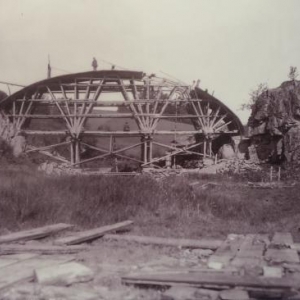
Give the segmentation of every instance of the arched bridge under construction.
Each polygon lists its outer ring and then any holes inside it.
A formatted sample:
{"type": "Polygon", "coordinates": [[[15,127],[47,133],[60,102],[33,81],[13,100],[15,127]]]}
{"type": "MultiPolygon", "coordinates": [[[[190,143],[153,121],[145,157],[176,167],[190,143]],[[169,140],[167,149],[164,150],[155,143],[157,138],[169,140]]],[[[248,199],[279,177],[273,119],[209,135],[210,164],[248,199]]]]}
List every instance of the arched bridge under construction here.
{"type": "Polygon", "coordinates": [[[72,74],[50,78],[30,85],[7,97],[0,102],[0,110],[8,119],[14,129],[14,135],[23,135],[26,139],[26,153],[31,154],[37,153],[41,157],[45,156],[74,166],[88,167],[93,166],[113,166],[121,162],[131,162],[141,167],[164,167],[167,159],[177,159],[178,164],[184,164],[184,160],[201,160],[205,158],[214,158],[222,144],[227,143],[235,136],[242,135],[243,127],[238,117],[222,102],[205,91],[152,75],[148,77],[144,72],[111,70],[96,71],[72,74]]]}

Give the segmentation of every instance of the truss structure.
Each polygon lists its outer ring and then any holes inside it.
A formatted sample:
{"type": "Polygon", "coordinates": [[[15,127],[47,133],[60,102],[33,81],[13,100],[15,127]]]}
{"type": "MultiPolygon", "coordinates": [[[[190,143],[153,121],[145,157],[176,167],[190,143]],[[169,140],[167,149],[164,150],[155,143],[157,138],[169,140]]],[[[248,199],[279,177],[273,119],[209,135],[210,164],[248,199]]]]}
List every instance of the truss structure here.
{"type": "Polygon", "coordinates": [[[73,166],[86,166],[93,162],[106,160],[114,163],[118,160],[130,160],[144,167],[149,166],[164,167],[165,159],[181,156],[188,156],[200,159],[207,157],[212,157],[217,153],[213,143],[221,137],[230,137],[242,134],[243,127],[236,115],[220,101],[199,88],[195,89],[166,79],[148,76],[141,72],[109,70],[110,71],[97,71],[73,74],[51,78],[28,86],[0,102],[0,108],[8,116],[14,127],[15,135],[22,134],[27,137],[26,153],[38,153],[73,166]],[[130,119],[134,120],[134,128],[128,128],[114,129],[98,126],[91,128],[90,123],[96,124],[105,120],[114,120],[119,123],[130,119]],[[173,128],[161,128],[160,124],[167,121],[173,128]],[[191,142],[179,143],[180,138],[191,142]]]}

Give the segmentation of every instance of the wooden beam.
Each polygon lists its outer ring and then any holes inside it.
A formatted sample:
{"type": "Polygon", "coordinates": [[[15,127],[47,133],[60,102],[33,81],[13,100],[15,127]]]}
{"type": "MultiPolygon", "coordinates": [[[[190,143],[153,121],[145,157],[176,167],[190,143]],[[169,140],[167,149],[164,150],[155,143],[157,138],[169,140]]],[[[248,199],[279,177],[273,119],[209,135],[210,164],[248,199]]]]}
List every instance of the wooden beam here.
{"type": "MultiPolygon", "coordinates": [[[[105,100],[99,101],[87,99],[68,99],[67,98],[68,103],[73,104],[75,103],[80,104],[87,103],[87,104],[91,103],[95,103],[95,106],[120,106],[125,105],[123,106],[128,106],[131,104],[139,104],[156,103],[154,102],[163,103],[173,103],[184,104],[201,102],[203,101],[199,99],[197,100],[173,100],[161,99],[157,99],[153,98],[155,99],[139,99],[123,101],[124,100],[105,100]]],[[[54,102],[52,100],[42,99],[17,99],[16,102],[37,102],[46,104],[50,104],[54,102]]],[[[60,102],[65,103],[63,102],[67,99],[57,99],[55,100],[60,103],[60,102]]]]}
{"type": "MultiPolygon", "coordinates": [[[[150,133],[147,131],[145,132],[136,130],[136,131],[125,132],[123,131],[98,131],[87,130],[83,132],[86,135],[108,136],[141,136],[150,133]]],[[[31,130],[21,130],[21,132],[30,135],[66,135],[66,131],[62,130],[53,131],[31,130]]],[[[196,131],[197,130],[193,131],[177,131],[176,134],[179,135],[183,135],[202,134],[203,132],[202,130],[196,131]]],[[[174,135],[176,131],[161,130],[159,131],[153,131],[152,134],[155,135],[174,135]]],[[[237,135],[239,133],[238,130],[234,130],[227,132],[221,134],[233,135],[237,135]]],[[[217,136],[222,133],[213,133],[217,136]]]]}
{"type": "Polygon", "coordinates": [[[7,244],[9,245],[0,245],[0,255],[8,255],[22,253],[35,253],[48,255],[63,254],[68,254],[77,253],[83,251],[87,251],[88,247],[80,245],[68,246],[57,246],[49,244],[33,245],[32,245],[7,244]]]}
{"type": "Polygon", "coordinates": [[[50,225],[33,229],[16,232],[0,236],[0,244],[28,240],[33,240],[43,238],[52,234],[59,232],[63,230],[69,229],[73,227],[73,225],[61,223],[58,224],[50,225]]]}
{"type": "Polygon", "coordinates": [[[141,244],[154,245],[169,246],[182,248],[199,249],[210,249],[215,250],[221,245],[223,241],[219,240],[199,239],[200,240],[192,239],[181,239],[171,238],[151,237],[145,236],[125,235],[111,234],[107,234],[102,238],[105,240],[111,240],[122,241],[133,242],[141,244]]]}
{"type": "Polygon", "coordinates": [[[299,281],[295,278],[270,278],[259,276],[251,277],[226,274],[210,274],[206,272],[194,272],[191,274],[171,274],[173,273],[165,274],[140,274],[125,276],[122,277],[122,282],[126,284],[151,285],[162,285],[164,286],[181,284],[183,285],[201,287],[210,285],[217,286],[221,289],[228,286],[231,287],[256,288],[289,290],[293,288],[299,288],[299,281]]]}
{"type": "MultiPolygon", "coordinates": [[[[69,163],[69,161],[65,158],[59,155],[55,155],[51,153],[46,150],[36,150],[40,153],[49,157],[53,158],[57,160],[65,163],[69,163]]],[[[37,148],[33,146],[28,146],[27,144],[26,148],[28,148],[30,150],[34,150],[37,148]]],[[[64,135],[66,134],[65,132],[64,135]]]]}
{"type": "Polygon", "coordinates": [[[54,244],[59,245],[74,245],[93,240],[102,236],[107,233],[116,231],[127,228],[134,223],[131,221],[125,221],[123,222],[118,223],[111,225],[105,226],[98,228],[80,232],[76,233],[72,236],[64,237],[54,241],[54,244]]]}
{"type": "MultiPolygon", "coordinates": [[[[68,115],[68,117],[77,117],[96,118],[134,118],[135,116],[131,113],[125,113],[105,114],[101,114],[94,113],[90,114],[80,114],[76,115],[72,114],[68,115]]],[[[165,119],[185,119],[198,118],[198,116],[196,115],[163,115],[147,113],[137,113],[137,116],[144,116],[152,118],[165,119]]],[[[57,115],[51,114],[47,115],[37,114],[8,114],[5,116],[12,117],[20,117],[38,119],[55,119],[64,118],[64,116],[59,114],[57,115]]]]}
{"type": "Polygon", "coordinates": [[[27,153],[38,151],[41,151],[46,150],[60,146],[67,145],[71,143],[69,142],[64,142],[62,143],[54,144],[50,145],[37,148],[35,148],[28,150],[24,151],[27,153]]]}

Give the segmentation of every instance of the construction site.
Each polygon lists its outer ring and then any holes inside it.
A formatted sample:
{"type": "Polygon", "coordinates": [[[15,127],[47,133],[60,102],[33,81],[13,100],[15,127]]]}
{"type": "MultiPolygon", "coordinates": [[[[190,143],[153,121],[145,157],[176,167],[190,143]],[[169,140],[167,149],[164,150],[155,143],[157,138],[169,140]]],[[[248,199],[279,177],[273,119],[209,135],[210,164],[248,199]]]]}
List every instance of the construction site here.
{"type": "MultiPolygon", "coordinates": [[[[298,255],[300,251],[298,227],[293,221],[289,223],[290,232],[281,230],[281,223],[276,221],[278,208],[267,202],[271,193],[280,197],[285,189],[297,200],[297,174],[291,174],[290,166],[298,166],[298,121],[299,83],[295,79],[284,83],[278,88],[263,91],[258,97],[246,128],[232,111],[218,99],[199,87],[199,82],[189,86],[141,72],[113,70],[103,70],[53,77],[27,86],[10,95],[1,92],[1,138],[8,148],[2,147],[2,172],[10,175],[2,180],[3,212],[6,211],[6,232],[0,236],[0,291],[3,299],[192,299],[298,299],[300,261],[298,255]],[[24,176],[27,171],[26,204],[15,194],[7,195],[11,185],[24,184],[24,176]],[[165,230],[158,234],[160,218],[165,226],[175,226],[182,231],[178,236],[165,230]],[[189,227],[205,216],[201,224],[211,228],[191,233],[189,227]],[[61,200],[60,192],[71,183],[73,193],[73,198],[61,200]],[[49,204],[49,211],[55,209],[50,220],[45,208],[47,193],[58,200],[49,204]],[[245,203],[247,198],[257,197],[259,192],[263,205],[259,214],[256,202],[245,203]],[[14,221],[29,224],[30,229],[16,230],[14,221]],[[143,198],[142,211],[136,205],[139,192],[143,198]],[[41,186],[43,195],[30,199],[33,191],[40,190],[41,186]],[[158,201],[152,201],[153,190],[157,190],[158,201]],[[94,199],[85,203],[81,194],[94,199]],[[67,230],[74,230],[69,236],[59,233],[67,230]],[[150,222],[152,209],[157,220],[150,222]],[[221,223],[211,224],[217,215],[221,223]],[[148,187],[137,192],[136,185],[148,187]],[[147,212],[143,220],[135,214],[145,214],[144,208],[147,212]],[[113,196],[118,190],[126,196],[113,196]],[[227,226],[221,225],[225,219],[230,221],[227,226]],[[45,192],[55,186],[56,192],[45,192]],[[150,229],[148,222],[158,225],[150,229]],[[106,224],[114,220],[120,221],[111,225],[106,224]],[[81,215],[69,205],[81,210],[81,215]],[[130,215],[135,221],[126,220],[130,215]],[[225,194],[232,199],[226,201],[225,194]],[[104,189],[109,191],[102,195],[104,189]]],[[[288,217],[292,208],[290,203],[285,203],[288,217]]]]}
{"type": "Polygon", "coordinates": [[[300,183],[300,84],[297,68],[299,64],[299,1],[263,0],[225,1],[159,0],[94,1],[42,0],[1,0],[0,4],[1,68],[0,87],[0,300],[293,300],[300,299],[300,210],[299,201],[300,183]]]}

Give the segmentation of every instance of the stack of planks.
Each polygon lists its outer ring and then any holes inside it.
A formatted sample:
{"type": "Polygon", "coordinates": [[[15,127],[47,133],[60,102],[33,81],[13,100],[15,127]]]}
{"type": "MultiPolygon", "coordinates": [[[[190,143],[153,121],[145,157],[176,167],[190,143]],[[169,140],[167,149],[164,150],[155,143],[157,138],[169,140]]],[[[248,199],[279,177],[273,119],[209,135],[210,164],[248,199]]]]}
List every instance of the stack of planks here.
{"type": "Polygon", "coordinates": [[[212,295],[217,297],[213,299],[239,299],[237,300],[247,299],[300,299],[300,263],[299,256],[300,248],[299,244],[293,242],[292,234],[288,233],[282,233],[276,232],[271,241],[268,235],[258,234],[238,235],[230,234],[225,241],[221,243],[214,253],[207,259],[207,269],[196,271],[189,270],[182,272],[157,272],[149,273],[149,272],[130,274],[122,277],[123,284],[131,284],[141,286],[161,286],[171,288],[164,299],[176,299],[177,287],[185,291],[189,299],[199,299],[195,295],[204,294],[212,299],[212,295]],[[238,270],[237,274],[230,273],[230,268],[234,268],[238,270]],[[223,270],[229,272],[220,272],[223,270]]]}

